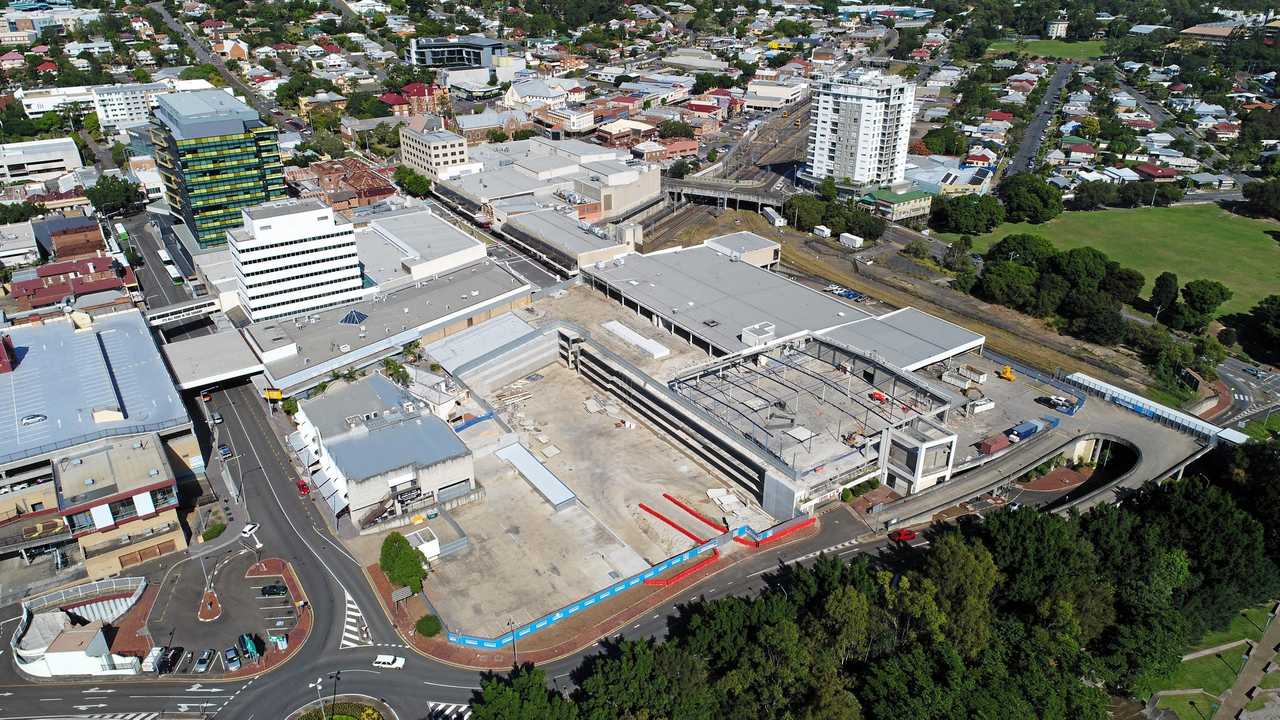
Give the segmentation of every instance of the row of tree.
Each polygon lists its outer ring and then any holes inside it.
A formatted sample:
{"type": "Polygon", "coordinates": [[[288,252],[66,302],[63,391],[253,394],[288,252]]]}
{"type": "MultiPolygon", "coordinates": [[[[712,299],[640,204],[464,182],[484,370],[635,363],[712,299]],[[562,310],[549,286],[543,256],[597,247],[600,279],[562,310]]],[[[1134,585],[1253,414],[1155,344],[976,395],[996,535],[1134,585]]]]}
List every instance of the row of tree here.
{"type": "Polygon", "coordinates": [[[1280,511],[1280,453],[1275,446],[1254,445],[1215,457],[1209,475],[1149,486],[1120,505],[1099,506],[1082,516],[1062,516],[1026,509],[993,513],[982,522],[937,530],[927,548],[904,548],[872,561],[865,554],[847,563],[825,555],[812,565],[782,568],[758,597],[691,602],[671,621],[666,642],[620,641],[585,661],[573,676],[578,689],[567,696],[550,690],[541,671],[527,666],[485,680],[472,706],[475,720],[604,720],[748,718],[755,720],[927,720],[966,717],[1053,720],[1108,718],[1108,691],[1146,698],[1176,666],[1189,645],[1208,630],[1223,627],[1242,609],[1275,597],[1280,528],[1273,520],[1280,511]]]}
{"type": "Polygon", "coordinates": [[[783,205],[783,215],[797,229],[808,232],[818,225],[826,226],[835,238],[844,233],[851,233],[869,241],[879,240],[887,226],[886,221],[862,208],[857,200],[832,198],[828,200],[818,196],[799,194],[788,198],[783,205]]]}

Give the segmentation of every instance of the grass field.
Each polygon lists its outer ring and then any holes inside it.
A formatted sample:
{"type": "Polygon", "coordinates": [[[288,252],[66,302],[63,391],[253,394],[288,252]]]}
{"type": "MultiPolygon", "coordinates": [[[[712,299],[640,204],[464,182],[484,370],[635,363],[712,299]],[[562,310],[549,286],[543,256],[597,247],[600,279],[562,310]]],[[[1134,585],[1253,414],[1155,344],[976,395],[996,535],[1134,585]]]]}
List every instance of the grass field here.
{"type": "Polygon", "coordinates": [[[1234,649],[1223,652],[1221,658],[1216,655],[1210,655],[1183,662],[1155,689],[1162,690],[1201,689],[1214,696],[1218,696],[1232,685],[1244,661],[1240,657],[1241,653],[1234,649]]]}
{"type": "MultiPolygon", "coordinates": [[[[1069,42],[1056,40],[1030,40],[1024,42],[1025,51],[1031,55],[1052,58],[1057,58],[1069,60],[1086,60],[1101,57],[1104,53],[1103,41],[1085,41],[1069,42]]],[[[988,50],[988,54],[997,55],[1017,50],[1017,40],[1006,40],[993,41],[988,50]]]]}
{"type": "MultiPolygon", "coordinates": [[[[983,251],[1004,236],[1019,233],[1029,233],[1043,236],[1062,249],[1091,246],[1105,253],[1113,260],[1142,272],[1148,281],[1145,290],[1149,291],[1156,276],[1165,271],[1175,272],[1181,283],[1200,278],[1218,280],[1231,289],[1235,295],[1221,309],[1226,313],[1247,311],[1261,298],[1280,290],[1280,224],[1233,215],[1212,204],[1200,204],[1165,208],[1118,209],[1099,211],[1065,212],[1050,222],[1038,225],[1024,223],[1000,225],[993,233],[975,238],[976,250],[983,251]]],[[[939,234],[940,239],[951,241],[957,239],[957,235],[939,234]]]]}
{"type": "Polygon", "coordinates": [[[1203,693],[1193,695],[1164,696],[1157,702],[1157,707],[1172,711],[1181,720],[1205,720],[1212,716],[1217,707],[1217,698],[1203,693]]]}
{"type": "Polygon", "coordinates": [[[1242,639],[1258,640],[1262,634],[1260,629],[1265,629],[1269,616],[1269,606],[1260,606],[1245,610],[1242,614],[1237,614],[1226,629],[1219,631],[1211,631],[1207,633],[1192,647],[1191,651],[1206,649],[1242,639]]]}
{"type": "Polygon", "coordinates": [[[1276,671],[1264,675],[1259,685],[1265,689],[1280,689],[1280,671],[1276,671]]]}

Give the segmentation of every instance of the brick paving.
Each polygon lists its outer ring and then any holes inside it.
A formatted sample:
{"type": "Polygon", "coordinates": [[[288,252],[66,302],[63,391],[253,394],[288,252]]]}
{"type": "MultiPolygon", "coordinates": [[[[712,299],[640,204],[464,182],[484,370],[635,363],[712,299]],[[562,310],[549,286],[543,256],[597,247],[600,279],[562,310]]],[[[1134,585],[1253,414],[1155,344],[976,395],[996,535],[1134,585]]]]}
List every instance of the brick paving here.
{"type": "Polygon", "coordinates": [[[1092,468],[1085,468],[1079,471],[1064,467],[1059,467],[1031,481],[1018,484],[1023,490],[1039,492],[1049,492],[1066,490],[1083,484],[1092,474],[1092,468]]]}
{"type": "Polygon", "coordinates": [[[153,582],[149,584],[137,602],[119,618],[115,624],[116,632],[110,643],[111,653],[144,658],[154,645],[147,629],[147,621],[158,595],[158,587],[153,582]]]}
{"type": "Polygon", "coordinates": [[[206,590],[201,598],[200,605],[197,612],[197,619],[203,622],[209,622],[218,619],[222,613],[222,608],[216,592],[212,590],[206,590]]]}
{"type": "Polygon", "coordinates": [[[1233,400],[1232,393],[1225,383],[1220,380],[1216,380],[1213,385],[1213,390],[1217,397],[1217,403],[1213,406],[1199,413],[1198,416],[1203,419],[1210,419],[1224,412],[1231,407],[1233,400]]]}
{"type": "MultiPolygon", "coordinates": [[[[520,662],[546,663],[570,655],[617,631],[721,572],[753,556],[755,551],[729,542],[721,550],[721,558],[689,575],[684,582],[669,586],[639,585],[593,606],[545,630],[529,635],[517,643],[520,662]]],[[[404,640],[421,653],[441,662],[479,670],[502,670],[510,667],[513,659],[511,647],[494,650],[469,647],[450,643],[443,635],[432,638],[419,637],[412,628],[418,618],[398,608],[391,610],[390,595],[392,585],[374,563],[365,569],[384,608],[404,640]]],[[[768,547],[772,549],[814,537],[820,531],[816,524],[789,535],[768,547]]],[[[685,571],[685,567],[678,566],[659,577],[670,577],[685,571]]]]}

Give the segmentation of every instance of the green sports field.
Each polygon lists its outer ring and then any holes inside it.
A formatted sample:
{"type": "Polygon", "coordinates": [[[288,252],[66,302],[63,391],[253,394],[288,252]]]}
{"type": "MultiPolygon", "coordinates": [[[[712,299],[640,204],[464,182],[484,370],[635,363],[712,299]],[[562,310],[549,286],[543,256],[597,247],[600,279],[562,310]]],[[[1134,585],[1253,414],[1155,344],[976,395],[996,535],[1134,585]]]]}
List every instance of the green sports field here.
{"type": "MultiPolygon", "coordinates": [[[[1104,54],[1103,41],[1083,41],[1069,42],[1056,40],[1034,40],[1024,41],[1025,52],[1031,55],[1036,56],[1069,60],[1087,60],[1100,57],[1104,54]]],[[[997,55],[1017,50],[1017,40],[1000,40],[992,43],[988,50],[988,54],[997,55]]]]}
{"type": "MultiPolygon", "coordinates": [[[[1280,293],[1280,223],[1251,219],[1231,214],[1212,204],[1200,204],[1174,207],[1065,212],[1050,222],[1038,225],[1024,223],[1000,225],[993,233],[975,238],[975,249],[981,252],[1006,235],[1020,233],[1040,234],[1062,249],[1091,246],[1105,253],[1113,260],[1144,273],[1148,292],[1157,274],[1173,271],[1181,283],[1200,278],[1218,280],[1232,290],[1235,295],[1221,308],[1224,313],[1248,311],[1263,296],[1280,293]]],[[[953,240],[959,236],[941,233],[940,239],[953,240]]]]}

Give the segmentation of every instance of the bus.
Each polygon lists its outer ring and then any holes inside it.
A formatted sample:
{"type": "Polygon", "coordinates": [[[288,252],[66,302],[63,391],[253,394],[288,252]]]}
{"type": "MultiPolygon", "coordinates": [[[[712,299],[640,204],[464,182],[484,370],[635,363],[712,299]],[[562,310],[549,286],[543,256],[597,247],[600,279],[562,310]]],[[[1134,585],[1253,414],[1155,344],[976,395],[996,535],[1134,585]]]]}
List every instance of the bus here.
{"type": "Polygon", "coordinates": [[[114,230],[119,244],[123,247],[128,244],[129,240],[128,234],[122,223],[116,223],[114,226],[114,230]]]}
{"type": "Polygon", "coordinates": [[[163,264],[170,267],[173,265],[173,261],[166,249],[162,247],[163,248],[158,249],[157,253],[161,260],[163,264]]]}
{"type": "Polygon", "coordinates": [[[172,264],[164,264],[164,266],[174,284],[180,284],[184,281],[183,277],[172,264]]]}

